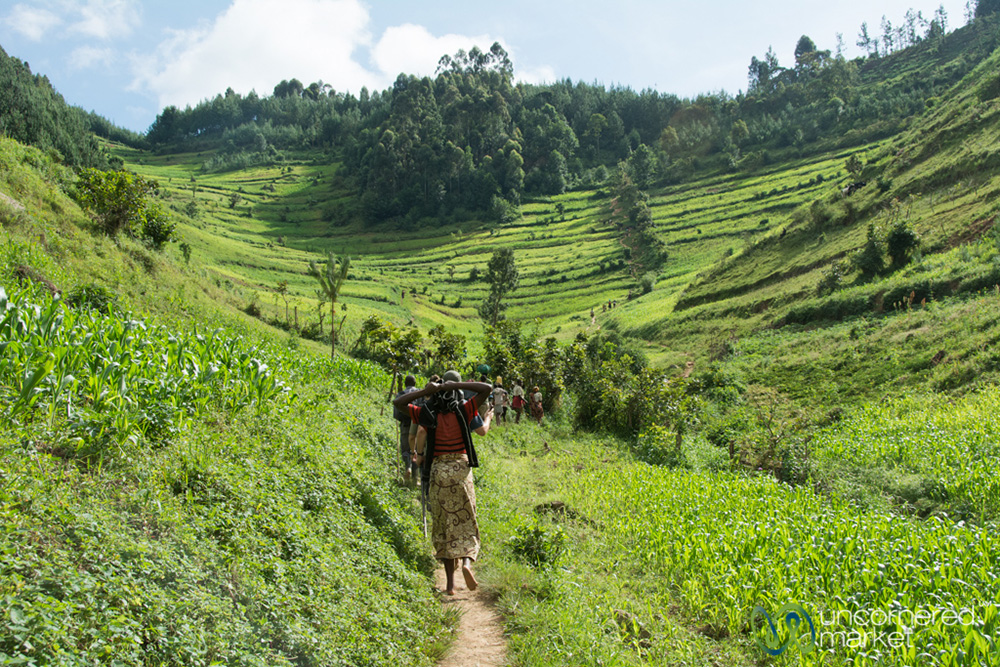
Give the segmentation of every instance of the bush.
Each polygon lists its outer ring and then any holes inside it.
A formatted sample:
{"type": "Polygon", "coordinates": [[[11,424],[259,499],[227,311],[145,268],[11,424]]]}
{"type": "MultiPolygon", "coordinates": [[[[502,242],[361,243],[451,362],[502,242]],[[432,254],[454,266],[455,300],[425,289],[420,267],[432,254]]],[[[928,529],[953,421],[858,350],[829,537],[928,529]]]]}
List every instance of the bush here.
{"type": "Polygon", "coordinates": [[[634,446],[634,450],[638,458],[650,464],[672,467],[686,467],[686,461],[683,452],[678,445],[679,435],[675,432],[668,429],[658,424],[652,424],[639,435],[634,446]]]}
{"type": "Polygon", "coordinates": [[[919,247],[919,237],[906,221],[899,221],[892,226],[886,237],[886,247],[893,268],[900,268],[908,263],[913,254],[919,247]]]}
{"type": "Polygon", "coordinates": [[[649,294],[653,289],[656,282],[656,275],[652,272],[647,272],[640,278],[640,283],[643,294],[649,294]]]}
{"type": "Polygon", "coordinates": [[[65,303],[70,306],[79,309],[95,310],[102,313],[109,314],[118,308],[118,297],[110,290],[100,285],[90,283],[73,288],[65,298],[65,303]]]}
{"type": "Polygon", "coordinates": [[[80,206],[92,212],[102,231],[113,237],[121,233],[146,241],[155,249],[159,249],[172,238],[175,226],[161,206],[152,199],[160,190],[157,182],[127,171],[103,171],[95,169],[84,169],[80,173],[72,194],[80,206]]]}
{"type": "Polygon", "coordinates": [[[842,286],[845,276],[844,268],[842,262],[835,262],[826,271],[817,286],[817,296],[823,296],[839,290],[842,286]]]}
{"type": "Polygon", "coordinates": [[[529,525],[519,527],[514,535],[507,542],[515,558],[534,567],[541,568],[554,566],[566,549],[567,535],[561,526],[546,527],[537,518],[529,525]]]}
{"type": "Polygon", "coordinates": [[[866,243],[861,249],[851,256],[851,262],[864,278],[869,279],[881,273],[885,267],[883,252],[883,244],[878,231],[874,224],[869,224],[866,243]]]}

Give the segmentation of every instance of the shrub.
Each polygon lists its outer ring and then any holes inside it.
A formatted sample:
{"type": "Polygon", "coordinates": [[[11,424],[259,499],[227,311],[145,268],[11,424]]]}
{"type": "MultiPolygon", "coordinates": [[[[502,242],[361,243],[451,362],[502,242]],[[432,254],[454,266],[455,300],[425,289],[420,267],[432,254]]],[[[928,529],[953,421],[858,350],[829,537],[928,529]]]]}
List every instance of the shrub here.
{"type": "Polygon", "coordinates": [[[634,446],[634,450],[638,458],[650,464],[672,467],[686,467],[686,461],[683,452],[678,446],[680,438],[678,434],[658,424],[652,424],[639,435],[634,446]]]}
{"type": "Polygon", "coordinates": [[[84,169],[80,173],[72,193],[79,205],[93,213],[102,231],[113,237],[121,233],[147,241],[156,249],[160,249],[172,237],[175,226],[161,206],[151,199],[159,193],[158,183],[128,171],[103,171],[95,169],[84,169]]]}
{"type": "Polygon", "coordinates": [[[851,257],[851,261],[855,268],[859,270],[863,277],[867,279],[876,276],[884,270],[885,266],[882,244],[878,229],[870,222],[865,245],[851,257]]]}
{"type": "Polygon", "coordinates": [[[640,278],[640,283],[643,294],[647,294],[653,290],[656,282],[656,275],[652,272],[647,272],[640,278]]]}
{"type": "Polygon", "coordinates": [[[118,300],[116,295],[110,290],[100,285],[90,283],[75,287],[66,296],[65,303],[70,306],[79,309],[95,310],[102,313],[109,314],[118,307],[118,300]]]}
{"type": "Polygon", "coordinates": [[[817,286],[817,295],[822,296],[836,291],[841,288],[844,280],[845,274],[844,268],[842,262],[835,262],[826,271],[817,286]]]}
{"type": "Polygon", "coordinates": [[[886,237],[886,248],[893,268],[900,268],[908,263],[913,254],[919,247],[920,242],[917,234],[910,226],[908,222],[902,220],[895,223],[889,231],[886,237]]]}
{"type": "Polygon", "coordinates": [[[515,558],[535,567],[541,568],[554,566],[566,548],[567,535],[561,526],[546,527],[537,518],[529,525],[519,527],[514,535],[507,542],[515,558]]]}

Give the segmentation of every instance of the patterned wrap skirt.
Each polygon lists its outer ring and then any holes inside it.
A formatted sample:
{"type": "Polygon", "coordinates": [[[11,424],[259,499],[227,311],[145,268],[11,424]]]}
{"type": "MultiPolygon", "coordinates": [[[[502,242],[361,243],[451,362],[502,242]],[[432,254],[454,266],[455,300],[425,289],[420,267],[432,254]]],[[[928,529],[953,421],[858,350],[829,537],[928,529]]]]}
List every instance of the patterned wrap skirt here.
{"type": "Polygon", "coordinates": [[[466,557],[476,560],[481,545],[476,514],[476,502],[472,471],[465,453],[451,453],[435,456],[431,469],[428,501],[432,519],[432,540],[436,558],[441,560],[466,557]]]}

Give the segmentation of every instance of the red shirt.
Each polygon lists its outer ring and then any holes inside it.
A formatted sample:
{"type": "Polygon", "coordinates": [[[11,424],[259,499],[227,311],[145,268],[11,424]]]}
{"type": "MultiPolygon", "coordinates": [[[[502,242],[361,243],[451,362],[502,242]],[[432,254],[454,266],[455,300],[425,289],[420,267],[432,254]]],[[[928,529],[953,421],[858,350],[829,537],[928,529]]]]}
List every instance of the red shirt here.
{"type": "MultiPolygon", "coordinates": [[[[457,453],[465,451],[465,444],[462,434],[462,430],[458,420],[458,415],[452,412],[437,414],[437,425],[434,442],[435,446],[434,450],[435,456],[448,453],[457,453]]],[[[478,414],[474,399],[467,399],[462,404],[462,411],[465,416],[467,423],[471,423],[478,414]]],[[[408,404],[409,413],[413,421],[419,424],[423,406],[415,404],[408,404]]]]}

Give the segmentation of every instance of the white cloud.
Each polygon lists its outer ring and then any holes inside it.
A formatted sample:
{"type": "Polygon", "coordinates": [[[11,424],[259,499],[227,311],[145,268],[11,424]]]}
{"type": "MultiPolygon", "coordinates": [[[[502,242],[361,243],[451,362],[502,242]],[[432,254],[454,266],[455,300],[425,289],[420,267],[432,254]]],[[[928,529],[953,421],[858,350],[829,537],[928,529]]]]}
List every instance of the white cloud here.
{"type": "Polygon", "coordinates": [[[519,68],[515,66],[514,72],[515,80],[529,84],[539,84],[554,83],[559,79],[554,69],[550,66],[519,68]]]}
{"type": "Polygon", "coordinates": [[[370,42],[367,10],[356,0],[234,0],[233,4],[209,26],[189,31],[176,32],[162,44],[153,60],[139,61],[133,88],[147,88],[158,96],[161,105],[185,106],[216,95],[230,87],[243,94],[253,89],[269,95],[275,84],[285,79],[296,78],[306,84],[322,79],[338,90],[357,90],[364,85],[372,85],[377,77],[353,60],[354,51],[370,42]]]}
{"type": "Polygon", "coordinates": [[[6,21],[13,29],[33,41],[40,41],[53,28],[57,26],[62,22],[59,16],[48,9],[20,4],[14,6],[6,21]]]}
{"type": "Polygon", "coordinates": [[[78,13],[79,17],[70,25],[70,30],[88,36],[106,40],[129,35],[140,23],[141,18],[137,0],[87,0],[81,4],[70,4],[74,13],[78,13]]]}
{"type": "Polygon", "coordinates": [[[84,46],[73,50],[70,56],[70,68],[78,70],[87,69],[97,66],[109,67],[116,59],[115,51],[109,48],[101,48],[89,46],[84,46]]]}
{"type": "Polygon", "coordinates": [[[435,37],[423,26],[406,24],[386,29],[372,53],[372,59],[382,73],[393,81],[400,72],[420,76],[433,76],[441,57],[445,55],[454,55],[459,49],[469,51],[474,45],[488,52],[492,44],[498,40],[486,35],[471,37],[453,34],[435,37]]]}
{"type": "MultiPolygon", "coordinates": [[[[191,30],[170,32],[154,55],[133,57],[134,78],[131,89],[151,91],[161,106],[190,106],[221,93],[230,87],[243,95],[253,90],[268,96],[281,80],[296,78],[306,84],[321,80],[339,91],[358,92],[362,86],[380,90],[390,85],[400,72],[419,75],[433,75],[441,56],[477,46],[486,51],[496,39],[486,35],[471,37],[453,34],[435,36],[422,26],[408,24],[387,28],[375,44],[370,31],[370,14],[361,0],[236,0],[210,23],[191,30]]],[[[555,80],[550,68],[541,68],[529,74],[542,80],[555,80]]]]}

